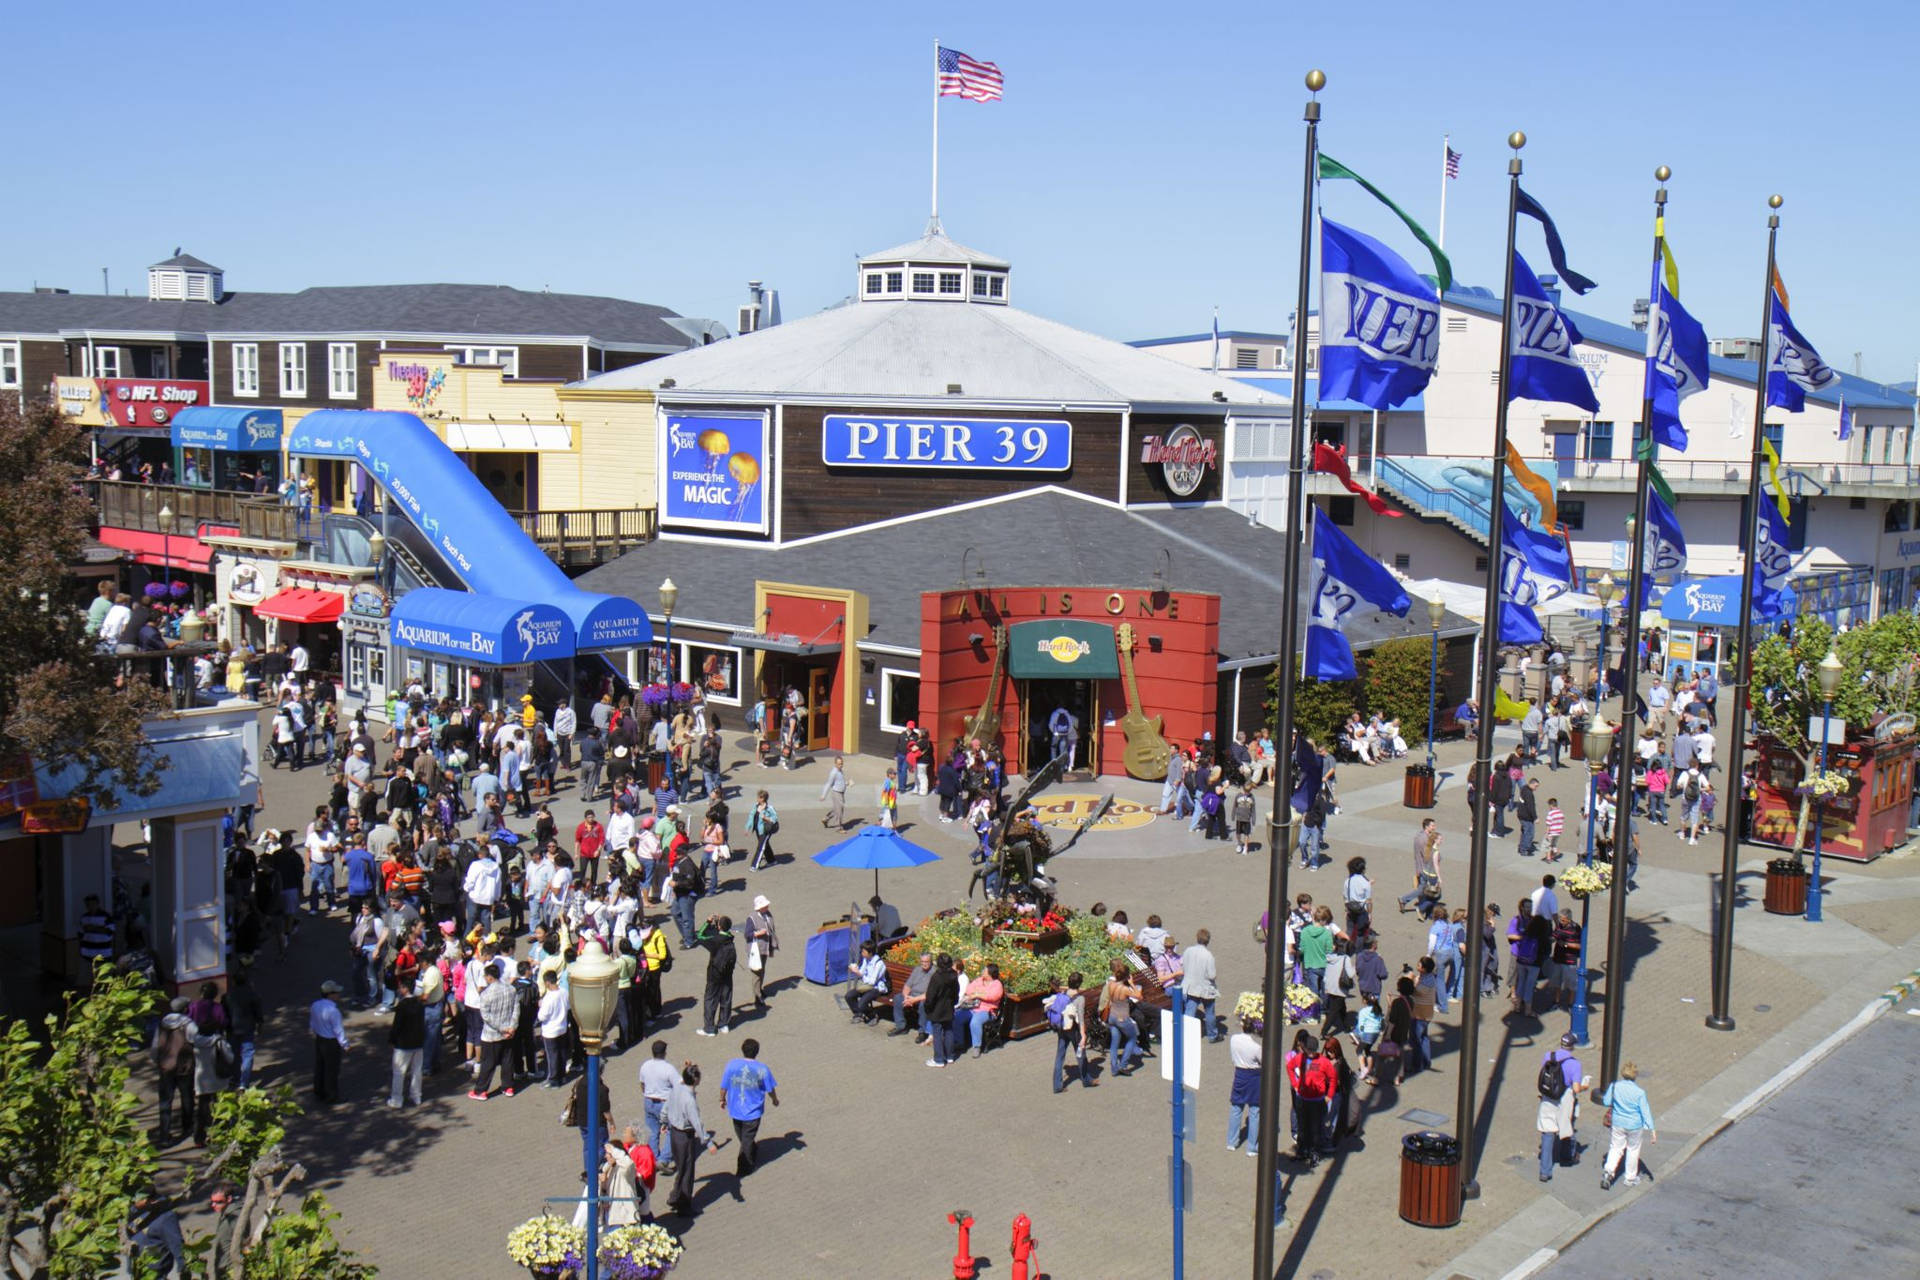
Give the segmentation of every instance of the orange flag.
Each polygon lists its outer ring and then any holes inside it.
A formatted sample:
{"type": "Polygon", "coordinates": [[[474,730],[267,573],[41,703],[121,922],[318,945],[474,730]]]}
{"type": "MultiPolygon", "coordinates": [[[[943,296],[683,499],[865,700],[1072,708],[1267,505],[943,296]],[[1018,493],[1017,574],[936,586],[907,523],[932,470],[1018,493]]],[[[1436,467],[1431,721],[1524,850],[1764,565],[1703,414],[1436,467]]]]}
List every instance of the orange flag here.
{"type": "Polygon", "coordinates": [[[1558,529],[1557,506],[1552,485],[1530,468],[1521,457],[1510,439],[1507,443],[1506,461],[1508,469],[1523,489],[1538,500],[1542,509],[1542,531],[1552,532],[1558,529]]]}

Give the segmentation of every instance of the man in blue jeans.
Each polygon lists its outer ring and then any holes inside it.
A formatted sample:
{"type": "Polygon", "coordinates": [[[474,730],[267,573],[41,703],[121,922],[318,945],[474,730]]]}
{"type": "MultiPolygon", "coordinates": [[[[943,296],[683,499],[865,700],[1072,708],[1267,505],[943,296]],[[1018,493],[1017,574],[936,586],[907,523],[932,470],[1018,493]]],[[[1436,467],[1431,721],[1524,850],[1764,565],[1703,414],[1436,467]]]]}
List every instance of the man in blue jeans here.
{"type": "Polygon", "coordinates": [[[1059,1025],[1055,1027],[1057,1044],[1053,1075],[1053,1093],[1058,1094],[1066,1088],[1064,1069],[1067,1057],[1071,1052],[1077,1059],[1079,1078],[1083,1088],[1097,1087],[1089,1072],[1087,1053],[1087,1021],[1084,997],[1081,993],[1085,977],[1076,970],[1069,975],[1064,986],[1055,978],[1047,1007],[1059,1006],[1059,1025]]]}
{"type": "Polygon", "coordinates": [[[657,1160],[663,1165],[670,1165],[668,1139],[662,1116],[668,1096],[680,1080],[680,1073],[667,1059],[668,1046],[665,1040],[655,1040],[650,1046],[651,1057],[640,1066],[639,1075],[644,1097],[644,1113],[649,1145],[653,1147],[657,1160]]]}
{"type": "Polygon", "coordinates": [[[1182,954],[1182,988],[1185,1000],[1192,1014],[1198,1017],[1203,1035],[1215,1044],[1224,1038],[1224,1025],[1216,1019],[1215,1008],[1219,993],[1217,983],[1217,963],[1210,950],[1210,931],[1203,928],[1196,931],[1195,940],[1182,954]]]}

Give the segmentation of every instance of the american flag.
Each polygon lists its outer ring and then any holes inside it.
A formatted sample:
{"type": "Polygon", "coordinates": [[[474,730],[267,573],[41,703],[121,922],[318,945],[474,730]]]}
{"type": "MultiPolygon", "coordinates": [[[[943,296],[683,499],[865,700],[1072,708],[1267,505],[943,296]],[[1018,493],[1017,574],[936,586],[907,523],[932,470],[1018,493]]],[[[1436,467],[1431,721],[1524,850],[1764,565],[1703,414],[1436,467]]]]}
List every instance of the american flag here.
{"type": "Polygon", "coordinates": [[[1448,145],[1445,154],[1445,176],[1449,179],[1457,179],[1459,175],[1459,163],[1462,156],[1448,145]]]}
{"type": "Polygon", "coordinates": [[[978,61],[956,50],[940,47],[937,56],[937,74],[938,96],[958,96],[980,102],[1002,99],[1003,76],[995,63],[978,61]]]}

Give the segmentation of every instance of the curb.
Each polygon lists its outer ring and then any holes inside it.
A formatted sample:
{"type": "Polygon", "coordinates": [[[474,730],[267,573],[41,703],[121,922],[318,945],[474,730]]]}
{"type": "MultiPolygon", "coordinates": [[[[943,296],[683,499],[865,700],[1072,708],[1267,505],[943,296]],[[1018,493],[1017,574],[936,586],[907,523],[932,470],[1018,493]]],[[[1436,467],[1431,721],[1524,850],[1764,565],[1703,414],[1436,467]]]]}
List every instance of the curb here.
{"type": "MultiPolygon", "coordinates": [[[[1896,1006],[1920,985],[1920,970],[1915,970],[1885,993],[1872,999],[1852,1018],[1721,1114],[1716,1121],[1692,1137],[1661,1169],[1664,1176],[1683,1167],[1700,1149],[1729,1127],[1739,1122],[1801,1077],[1851,1037],[1896,1006]]],[[[1562,1253],[1611,1216],[1639,1199],[1635,1197],[1618,1199],[1603,1210],[1592,1215],[1552,1245],[1543,1247],[1505,1274],[1499,1280],[1527,1280],[1557,1260],[1562,1253]]]]}

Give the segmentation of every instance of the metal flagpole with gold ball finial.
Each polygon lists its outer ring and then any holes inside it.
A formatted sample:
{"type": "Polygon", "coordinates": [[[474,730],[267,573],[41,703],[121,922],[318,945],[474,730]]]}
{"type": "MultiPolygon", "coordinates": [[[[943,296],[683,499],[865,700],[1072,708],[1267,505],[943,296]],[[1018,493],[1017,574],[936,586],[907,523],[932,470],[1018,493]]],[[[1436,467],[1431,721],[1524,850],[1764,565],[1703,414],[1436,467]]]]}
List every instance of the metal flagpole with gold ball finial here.
{"type": "Polygon", "coordinates": [[[1269,820],[1269,881],[1262,1045],[1261,1103],[1253,1269],[1255,1280],[1273,1280],[1275,1231],[1279,1221],[1278,1142],[1286,998],[1285,922],[1287,917],[1293,814],[1291,795],[1294,784],[1293,697],[1299,642],[1299,593],[1305,493],[1305,394],[1306,346],[1313,253],[1314,195],[1317,167],[1318,92],[1326,86],[1326,74],[1315,68],[1304,79],[1311,96],[1304,108],[1305,136],[1299,269],[1293,338],[1294,377],[1290,408],[1289,479],[1284,535],[1287,550],[1282,567],[1281,627],[1277,664],[1274,793],[1269,820]]]}
{"type": "Polygon", "coordinates": [[[1731,1031],[1736,1027],[1730,1012],[1732,945],[1742,815],[1747,802],[1743,768],[1751,665],[1759,503],[1763,500],[1764,427],[1769,340],[1771,336],[1779,210],[1785,201],[1779,194],[1769,196],[1767,255],[1759,349],[1756,367],[1756,399],[1746,505],[1747,527],[1742,532],[1744,574],[1732,680],[1721,687],[1732,696],[1732,715],[1726,772],[1729,794],[1723,825],[1723,855],[1712,952],[1711,1009],[1704,1023],[1709,1029],[1731,1031]]]}
{"type": "MultiPolygon", "coordinates": [[[[1639,709],[1639,651],[1644,596],[1646,591],[1647,510],[1655,448],[1653,433],[1653,383],[1646,380],[1641,421],[1645,426],[1645,437],[1636,443],[1637,469],[1629,533],[1629,579],[1623,614],[1621,653],[1623,681],[1620,729],[1613,750],[1624,767],[1632,754],[1632,719],[1639,709]]],[[[1609,892],[1602,1036],[1600,1082],[1612,1084],[1620,1064],[1624,1014],[1626,908],[1633,843],[1633,805],[1630,797],[1617,804],[1611,854],[1613,872],[1609,892]]],[[[1659,278],[1663,257],[1665,208],[1671,169],[1663,165],[1656,169],[1653,296],[1656,313],[1649,318],[1650,356],[1659,334],[1659,278]]],[[[1630,766],[1615,771],[1615,778],[1631,782],[1630,766]]]]}
{"type": "Polygon", "coordinates": [[[1466,948],[1455,1121],[1460,1152],[1462,1197],[1478,1197],[1476,1131],[1480,994],[1484,942],[1481,925],[1485,909],[1496,682],[1500,661],[1500,631],[1510,379],[1511,375],[1515,245],[1525,133],[1516,131],[1509,135],[1509,195],[1494,438],[1491,450],[1491,500],[1489,504],[1488,563],[1483,616],[1487,625],[1480,647],[1480,666],[1476,674],[1476,694],[1481,712],[1477,725],[1475,757],[1478,786],[1470,816],[1466,948]]]}

